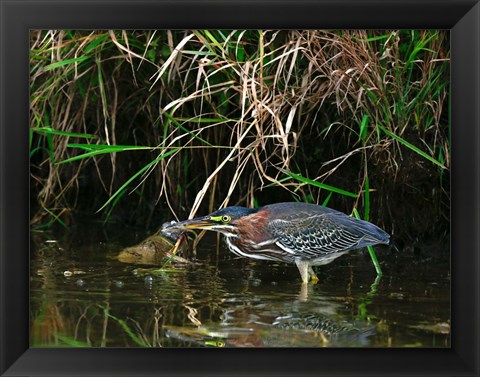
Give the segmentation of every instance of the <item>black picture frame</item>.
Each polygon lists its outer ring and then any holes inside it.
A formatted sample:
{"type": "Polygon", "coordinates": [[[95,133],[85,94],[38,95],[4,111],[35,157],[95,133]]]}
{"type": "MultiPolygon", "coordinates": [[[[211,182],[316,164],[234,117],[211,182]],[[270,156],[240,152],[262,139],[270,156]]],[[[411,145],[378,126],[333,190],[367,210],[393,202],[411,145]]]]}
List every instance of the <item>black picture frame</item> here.
{"type": "Polygon", "coordinates": [[[271,375],[432,375],[479,376],[479,292],[479,211],[480,57],[480,3],[470,0],[453,1],[427,0],[414,1],[330,0],[301,1],[289,0],[243,0],[111,1],[0,0],[0,127],[0,290],[0,372],[2,376],[112,375],[116,376],[185,375],[246,375],[250,376],[271,375]],[[29,57],[29,29],[68,29],[136,29],[253,28],[286,29],[313,28],[369,28],[382,29],[413,28],[451,29],[451,109],[452,139],[451,202],[452,336],[450,349],[149,349],[29,349],[29,153],[28,149],[29,57]]]}

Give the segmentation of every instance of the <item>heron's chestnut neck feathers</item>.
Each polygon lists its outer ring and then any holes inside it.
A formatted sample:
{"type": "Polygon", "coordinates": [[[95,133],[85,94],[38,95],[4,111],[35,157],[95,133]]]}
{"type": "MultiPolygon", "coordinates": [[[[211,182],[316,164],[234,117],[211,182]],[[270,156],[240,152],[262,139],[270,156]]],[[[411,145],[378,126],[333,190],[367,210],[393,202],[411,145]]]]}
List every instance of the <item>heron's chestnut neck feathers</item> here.
{"type": "Polygon", "coordinates": [[[232,224],[236,226],[237,230],[237,234],[245,235],[245,239],[249,239],[250,243],[259,243],[263,241],[271,235],[265,233],[266,226],[269,220],[269,211],[260,209],[246,216],[244,216],[232,222],[232,224]]]}

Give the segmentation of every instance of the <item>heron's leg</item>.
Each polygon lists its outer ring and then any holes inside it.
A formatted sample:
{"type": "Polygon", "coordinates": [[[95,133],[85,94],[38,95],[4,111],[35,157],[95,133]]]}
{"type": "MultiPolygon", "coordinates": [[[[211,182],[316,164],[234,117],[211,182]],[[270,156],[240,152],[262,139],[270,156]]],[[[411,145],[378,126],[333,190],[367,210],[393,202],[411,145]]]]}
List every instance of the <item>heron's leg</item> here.
{"type": "Polygon", "coordinates": [[[310,274],[310,278],[311,278],[313,284],[317,284],[319,280],[319,279],[316,275],[311,265],[309,265],[308,268],[308,273],[310,274]]]}
{"type": "Polygon", "coordinates": [[[308,283],[308,273],[310,265],[308,261],[304,261],[299,259],[296,259],[295,262],[299,270],[302,280],[303,283],[306,284],[308,283]]]}

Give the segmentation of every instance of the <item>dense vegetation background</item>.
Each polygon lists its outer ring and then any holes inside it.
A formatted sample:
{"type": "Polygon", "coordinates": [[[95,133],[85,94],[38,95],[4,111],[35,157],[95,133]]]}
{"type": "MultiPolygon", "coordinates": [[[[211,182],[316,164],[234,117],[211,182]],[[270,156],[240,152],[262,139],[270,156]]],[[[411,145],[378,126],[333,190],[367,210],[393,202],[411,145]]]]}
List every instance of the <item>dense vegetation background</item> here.
{"type": "Polygon", "coordinates": [[[389,232],[408,234],[412,237],[448,230],[450,149],[449,132],[449,32],[432,30],[360,31],[293,30],[289,31],[235,30],[156,31],[42,31],[31,31],[30,96],[31,123],[30,134],[32,223],[36,228],[58,223],[67,226],[81,216],[98,216],[105,220],[155,228],[167,219],[205,213],[222,205],[257,206],[273,202],[297,200],[327,204],[349,214],[355,207],[365,219],[372,218],[389,232]]]}

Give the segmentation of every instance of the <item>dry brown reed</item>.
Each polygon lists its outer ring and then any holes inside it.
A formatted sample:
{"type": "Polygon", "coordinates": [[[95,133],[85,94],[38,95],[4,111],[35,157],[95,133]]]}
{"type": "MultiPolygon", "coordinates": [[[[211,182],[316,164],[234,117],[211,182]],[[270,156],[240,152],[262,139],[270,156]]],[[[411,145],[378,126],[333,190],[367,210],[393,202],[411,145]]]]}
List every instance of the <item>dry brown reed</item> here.
{"type": "Polygon", "coordinates": [[[46,214],[58,214],[65,208],[98,208],[114,195],[110,205],[125,204],[131,215],[151,218],[157,205],[181,216],[232,204],[257,205],[259,194],[273,188],[296,200],[320,202],[331,192],[328,187],[348,190],[363,198],[366,179],[377,183],[372,171],[382,175],[381,179],[398,179],[400,169],[413,165],[422,167],[418,174],[444,175],[450,166],[448,118],[449,60],[448,33],[440,31],[293,30],[289,31],[255,30],[195,31],[32,31],[31,36],[31,130],[32,192],[38,205],[33,222],[44,222],[46,214]],[[355,171],[353,185],[337,177],[346,166],[355,171]],[[120,150],[111,148],[118,145],[151,147],[150,150],[120,150]],[[295,173],[327,186],[314,186],[288,173],[295,173]],[[121,187],[132,175],[154,161],[126,187],[121,187]]]}

